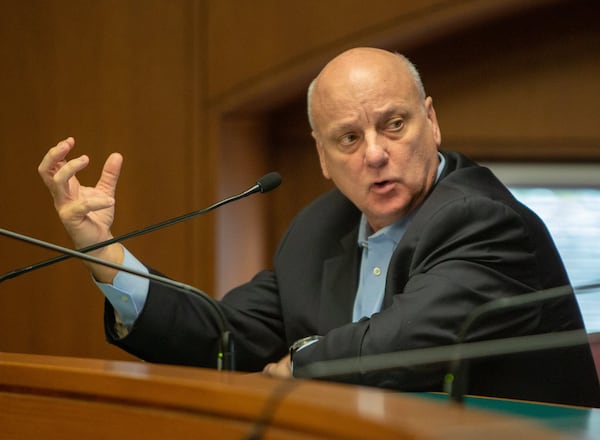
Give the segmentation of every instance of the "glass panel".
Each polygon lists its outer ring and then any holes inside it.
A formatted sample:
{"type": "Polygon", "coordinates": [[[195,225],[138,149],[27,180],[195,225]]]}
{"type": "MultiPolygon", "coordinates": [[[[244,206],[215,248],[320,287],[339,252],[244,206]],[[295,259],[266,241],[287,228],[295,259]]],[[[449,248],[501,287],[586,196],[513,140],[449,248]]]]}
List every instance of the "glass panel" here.
{"type": "MultiPolygon", "coordinates": [[[[526,187],[510,185],[511,190],[517,198],[532,209],[543,219],[551,233],[562,257],[572,283],[575,287],[592,283],[597,283],[600,279],[600,189],[596,188],[566,187],[526,187]]],[[[600,332],[600,288],[576,291],[586,327],[588,332],[600,332]]]]}

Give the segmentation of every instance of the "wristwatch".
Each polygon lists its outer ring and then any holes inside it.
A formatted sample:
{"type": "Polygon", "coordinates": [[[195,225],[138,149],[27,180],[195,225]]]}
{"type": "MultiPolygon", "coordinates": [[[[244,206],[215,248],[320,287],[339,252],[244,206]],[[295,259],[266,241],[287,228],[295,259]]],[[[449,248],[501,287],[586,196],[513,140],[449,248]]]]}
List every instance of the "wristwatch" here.
{"type": "Polygon", "coordinates": [[[293,363],[295,354],[301,350],[324,338],[323,336],[317,335],[312,335],[299,339],[292,344],[289,349],[290,358],[290,362],[292,373],[293,375],[293,363]]]}

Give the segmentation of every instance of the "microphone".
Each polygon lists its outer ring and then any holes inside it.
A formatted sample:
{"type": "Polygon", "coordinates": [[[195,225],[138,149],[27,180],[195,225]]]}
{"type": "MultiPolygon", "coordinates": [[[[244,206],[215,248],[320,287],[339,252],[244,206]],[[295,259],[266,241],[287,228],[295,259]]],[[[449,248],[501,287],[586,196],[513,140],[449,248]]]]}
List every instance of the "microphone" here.
{"type": "MultiPolygon", "coordinates": [[[[255,185],[243,192],[220,201],[206,208],[195,211],[134,231],[113,238],[78,250],[81,253],[86,253],[103,247],[148,233],[169,226],[173,225],[211,211],[221,206],[248,196],[257,192],[264,193],[272,190],[279,186],[282,180],[280,174],[276,172],[270,172],[257,180],[255,185]]],[[[4,281],[41,268],[45,267],[72,257],[74,255],[64,252],[60,256],[10,271],[4,274],[0,275],[0,283],[4,281]]]]}
{"type": "Polygon", "coordinates": [[[360,373],[375,372],[445,362],[451,362],[450,372],[445,376],[445,387],[452,400],[461,403],[466,390],[467,372],[463,365],[466,360],[519,353],[588,344],[588,336],[584,329],[571,330],[464,343],[464,339],[473,325],[490,314],[526,305],[570,295],[575,291],[595,290],[600,287],[600,282],[573,287],[565,285],[508,298],[499,298],[475,308],[467,317],[459,333],[459,340],[458,344],[408,350],[364,356],[315,362],[295,369],[298,377],[325,379],[329,377],[342,376],[360,373]]]}
{"type": "MultiPolygon", "coordinates": [[[[466,393],[468,380],[468,361],[458,352],[461,343],[465,340],[470,329],[477,323],[493,314],[537,303],[544,302],[559,298],[565,296],[574,295],[574,290],[583,291],[596,289],[600,287],[600,283],[592,283],[573,288],[569,285],[560,286],[510,297],[499,298],[488,302],[477,307],[468,315],[461,328],[458,334],[458,340],[457,351],[451,363],[450,371],[445,378],[444,388],[452,400],[461,404],[466,393]]],[[[558,334],[556,333],[549,333],[550,336],[558,334]]],[[[533,350],[542,348],[532,347],[533,350]]],[[[554,348],[552,345],[547,348],[554,348]]]]}
{"type": "Polygon", "coordinates": [[[214,299],[205,293],[189,285],[160,276],[150,273],[145,273],[80,252],[76,251],[47,242],[4,229],[0,228],[0,234],[8,237],[41,247],[59,252],[69,257],[73,257],[112,268],[145,278],[175,289],[182,292],[195,295],[207,303],[213,319],[218,327],[220,336],[219,338],[217,364],[217,369],[233,371],[235,365],[233,339],[227,328],[227,321],[223,312],[214,299]]]}
{"type": "Polygon", "coordinates": [[[452,361],[458,357],[462,359],[473,359],[498,355],[512,354],[530,351],[566,347],[588,343],[587,335],[583,329],[546,333],[535,335],[513,337],[484,341],[470,342],[444,346],[407,350],[364,356],[357,358],[347,358],[324,361],[319,361],[293,369],[301,378],[322,378],[388,370],[392,370],[403,367],[408,367],[452,361]]]}

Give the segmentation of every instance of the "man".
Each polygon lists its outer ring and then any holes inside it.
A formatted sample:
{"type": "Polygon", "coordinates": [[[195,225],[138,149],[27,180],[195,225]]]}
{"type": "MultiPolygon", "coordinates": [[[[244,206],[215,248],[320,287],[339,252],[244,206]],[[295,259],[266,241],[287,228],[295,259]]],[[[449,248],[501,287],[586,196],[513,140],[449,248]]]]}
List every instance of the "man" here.
{"type": "MultiPolygon", "coordinates": [[[[238,369],[283,376],[292,376],[288,347],[294,344],[294,372],[313,362],[456,344],[461,326],[473,308],[497,298],[569,284],[561,260],[544,225],[531,211],[516,201],[489,171],[459,154],[439,151],[441,135],[431,97],[427,97],[415,68],[405,57],[374,48],[356,48],[338,55],[320,73],[309,88],[309,116],[323,174],[337,186],[301,211],[291,224],[274,257],[274,269],[260,272],[252,280],[228,293],[220,303],[236,343],[236,360],[238,369]]],[[[217,332],[205,303],[188,295],[105,267],[89,266],[107,298],[105,319],[107,340],[148,361],[205,366],[215,365],[217,332]]],[[[597,406],[600,393],[589,346],[578,347],[490,359],[472,363],[469,392],[476,394],[597,406]]],[[[111,238],[115,189],[123,158],[117,154],[111,155],[95,188],[81,187],[74,175],[88,164],[87,156],[65,160],[75,143],[71,137],[49,151],[38,170],[53,195],[61,220],[79,248],[111,238]]],[[[466,341],[488,339],[582,328],[582,320],[573,294],[565,298],[490,316],[466,335],[466,341]]],[[[440,390],[447,365],[430,365],[379,372],[362,371],[334,379],[402,390],[440,390]]],[[[116,243],[95,253],[101,258],[146,270],[128,251],[116,243]]]]}

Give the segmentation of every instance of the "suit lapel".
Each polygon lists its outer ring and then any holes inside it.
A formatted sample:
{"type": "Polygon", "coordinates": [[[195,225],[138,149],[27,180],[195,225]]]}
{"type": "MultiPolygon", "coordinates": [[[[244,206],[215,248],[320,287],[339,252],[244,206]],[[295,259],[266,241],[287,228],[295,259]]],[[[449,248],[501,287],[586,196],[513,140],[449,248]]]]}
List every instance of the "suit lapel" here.
{"type": "Polygon", "coordinates": [[[433,211],[438,209],[439,203],[430,203],[431,196],[436,190],[440,183],[453,172],[460,168],[469,167],[475,165],[470,160],[459,154],[451,152],[450,153],[439,151],[445,156],[446,163],[439,180],[434,186],[421,207],[416,212],[403,237],[398,244],[392,256],[389,264],[383,303],[382,310],[388,307],[392,304],[394,295],[402,293],[409,277],[410,268],[416,247],[420,238],[421,232],[420,233],[421,226],[433,215],[433,211]]]}
{"type": "Polygon", "coordinates": [[[358,280],[359,250],[356,241],[358,224],[354,229],[340,240],[340,254],[326,260],[323,265],[323,277],[319,316],[319,334],[325,334],[332,329],[351,322],[358,280]]]}

